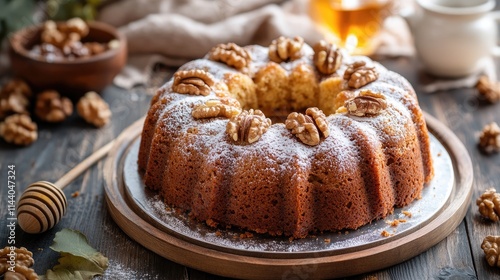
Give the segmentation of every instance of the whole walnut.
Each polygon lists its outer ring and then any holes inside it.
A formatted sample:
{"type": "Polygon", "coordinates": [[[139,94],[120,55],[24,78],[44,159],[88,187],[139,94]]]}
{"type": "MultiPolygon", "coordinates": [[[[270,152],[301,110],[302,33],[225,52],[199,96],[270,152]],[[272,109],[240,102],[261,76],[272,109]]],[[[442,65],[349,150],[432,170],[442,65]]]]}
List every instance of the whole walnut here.
{"type": "Polygon", "coordinates": [[[34,266],[34,261],[32,252],[23,247],[20,248],[8,246],[0,250],[0,275],[3,275],[3,279],[8,280],[38,280],[39,277],[34,270],[29,267],[34,266]],[[11,259],[10,254],[15,253],[15,258],[14,263],[10,263],[11,259]],[[13,272],[11,270],[13,264],[13,272]]]}
{"type": "Polygon", "coordinates": [[[0,123],[0,136],[4,138],[5,141],[13,144],[25,146],[30,144],[34,142],[37,138],[37,125],[31,119],[28,115],[20,114],[15,114],[6,118],[4,122],[0,123]]]}
{"type": "Polygon", "coordinates": [[[486,259],[489,265],[492,266],[500,267],[500,251],[499,247],[500,243],[500,236],[495,236],[489,235],[484,238],[484,239],[481,245],[481,247],[483,250],[485,254],[486,259]]]}
{"type": "Polygon", "coordinates": [[[0,97],[1,97],[11,92],[17,91],[21,92],[24,96],[28,97],[32,97],[32,93],[31,89],[27,83],[20,79],[12,79],[3,86],[1,91],[0,93],[0,97]]]}
{"type": "Polygon", "coordinates": [[[271,125],[271,120],[264,115],[260,110],[255,110],[251,109],[247,111],[245,110],[238,114],[232,117],[227,124],[226,128],[226,132],[233,141],[240,143],[246,143],[251,144],[259,140],[262,136],[268,129],[271,125]]]}
{"type": "Polygon", "coordinates": [[[486,100],[491,103],[495,103],[499,101],[500,101],[500,84],[498,81],[494,81],[490,80],[487,76],[481,76],[478,80],[475,86],[481,98],[485,99],[486,100]]]}
{"type": "Polygon", "coordinates": [[[49,20],[44,23],[43,28],[41,34],[41,39],[42,43],[46,43],[57,47],[61,47],[64,45],[66,37],[63,33],[58,30],[57,24],[53,21],[49,20]]]}
{"type": "Polygon", "coordinates": [[[367,66],[365,61],[356,61],[348,66],[344,73],[344,80],[346,80],[349,86],[349,87],[357,89],[370,83],[378,79],[379,74],[375,67],[371,67],[367,66]]]}
{"type": "Polygon", "coordinates": [[[63,23],[58,26],[58,29],[63,33],[67,35],[74,33],[78,35],[82,38],[86,36],[89,32],[89,28],[86,22],[80,18],[74,18],[70,19],[63,23]]]}
{"type": "Polygon", "coordinates": [[[11,248],[10,246],[7,246],[1,249],[0,250],[0,275],[1,275],[7,271],[8,261],[10,259],[9,254],[15,253],[16,257],[15,263],[20,265],[23,266],[29,267],[33,266],[34,262],[33,256],[32,252],[31,252],[24,247],[19,248],[15,247],[11,248]],[[15,250],[10,250],[13,249],[15,250]]]}
{"type": "Polygon", "coordinates": [[[484,127],[479,136],[479,143],[478,143],[481,150],[488,154],[500,152],[500,128],[496,122],[492,122],[484,127]]]}
{"type": "Polygon", "coordinates": [[[77,111],[80,116],[87,122],[97,127],[101,127],[108,123],[112,114],[107,103],[95,92],[91,91],[86,93],[79,101],[77,104],[77,111]]]}
{"type": "Polygon", "coordinates": [[[306,145],[314,146],[319,144],[322,136],[325,138],[329,136],[330,132],[326,118],[325,114],[319,109],[315,107],[306,109],[306,114],[295,112],[289,114],[285,123],[286,128],[290,130],[290,132],[302,141],[306,145]]]}
{"type": "Polygon", "coordinates": [[[5,118],[6,116],[17,113],[22,114],[28,114],[28,111],[32,94],[30,87],[23,81],[19,79],[13,79],[4,85],[0,92],[0,120],[5,118]]]}
{"type": "Polygon", "coordinates": [[[73,113],[73,105],[70,99],[62,96],[56,91],[52,90],[47,90],[38,94],[36,103],[35,108],[35,115],[42,120],[48,122],[62,122],[73,113]]]}
{"type": "Polygon", "coordinates": [[[476,201],[476,205],[478,206],[479,212],[482,216],[496,222],[500,220],[499,216],[500,214],[500,194],[495,192],[497,191],[493,187],[485,191],[476,201]]]}

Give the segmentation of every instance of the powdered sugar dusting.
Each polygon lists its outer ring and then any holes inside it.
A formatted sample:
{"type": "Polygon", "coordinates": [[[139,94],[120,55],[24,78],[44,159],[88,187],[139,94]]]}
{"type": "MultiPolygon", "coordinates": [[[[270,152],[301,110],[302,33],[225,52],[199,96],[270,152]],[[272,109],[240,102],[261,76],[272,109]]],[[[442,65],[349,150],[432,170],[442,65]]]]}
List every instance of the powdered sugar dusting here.
{"type": "Polygon", "coordinates": [[[194,70],[201,69],[212,74],[217,80],[222,80],[225,74],[229,72],[235,73],[239,71],[223,63],[206,59],[198,59],[189,62],[180,67],[178,71],[187,70],[194,70]]]}
{"type": "Polygon", "coordinates": [[[149,279],[153,280],[156,279],[160,279],[159,275],[153,275],[136,271],[117,261],[112,259],[109,260],[109,265],[104,274],[100,277],[95,279],[103,279],[107,280],[116,279],[149,279]]]}

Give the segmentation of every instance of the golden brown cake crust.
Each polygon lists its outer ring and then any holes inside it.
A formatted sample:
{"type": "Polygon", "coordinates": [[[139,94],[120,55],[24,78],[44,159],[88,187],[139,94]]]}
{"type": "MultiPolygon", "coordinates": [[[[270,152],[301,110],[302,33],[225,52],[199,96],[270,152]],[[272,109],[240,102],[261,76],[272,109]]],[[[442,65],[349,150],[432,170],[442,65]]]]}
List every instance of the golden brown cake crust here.
{"type": "MultiPolygon", "coordinates": [[[[404,78],[365,57],[352,57],[340,49],[335,53],[342,55],[342,62],[333,73],[323,74],[313,63],[314,50],[304,43],[292,61],[270,62],[268,48],[253,46],[233,49],[250,57],[242,69],[206,57],[183,65],[178,71],[205,71],[214,79],[208,96],[176,93],[172,88],[172,80],[165,84],[154,97],[144,125],[138,161],[146,187],[159,191],[165,203],[187,212],[192,218],[205,222],[210,226],[232,226],[256,232],[302,238],[313,232],[354,229],[392,213],[394,207],[407,205],[420,196],[425,183],[431,180],[433,172],[427,127],[413,88],[404,78]],[[213,99],[236,98],[241,106],[240,110],[261,109],[274,123],[264,129],[255,142],[236,141],[226,132],[229,121],[228,117],[193,118],[193,110],[213,99]],[[296,127],[293,134],[284,124],[287,115],[292,112],[303,113],[311,107],[317,107],[326,114],[325,123],[329,130],[313,145],[304,144],[296,134],[302,127],[296,127]],[[343,106],[367,89],[384,99],[384,107],[375,114],[364,116],[351,115],[343,106]],[[361,61],[375,73],[368,79],[352,82],[360,88],[352,88],[343,75],[351,65],[361,61]]],[[[260,122],[249,116],[238,126],[242,135],[258,128],[260,122]]],[[[304,129],[320,129],[312,118],[304,116],[304,129]]],[[[198,85],[200,79],[185,82],[198,85]]],[[[230,57],[232,49],[226,49],[230,57]]]]}

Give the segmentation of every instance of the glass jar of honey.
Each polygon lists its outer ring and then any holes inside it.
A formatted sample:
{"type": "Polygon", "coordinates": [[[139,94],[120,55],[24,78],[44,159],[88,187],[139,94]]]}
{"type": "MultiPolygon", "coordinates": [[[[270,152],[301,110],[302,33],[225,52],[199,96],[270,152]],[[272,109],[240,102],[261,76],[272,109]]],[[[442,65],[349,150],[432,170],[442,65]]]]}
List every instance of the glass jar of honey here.
{"type": "Polygon", "coordinates": [[[381,29],[385,18],[390,15],[393,7],[393,0],[309,0],[309,14],[325,37],[329,41],[347,49],[352,54],[368,55],[373,53],[376,47],[376,36],[381,29]]]}

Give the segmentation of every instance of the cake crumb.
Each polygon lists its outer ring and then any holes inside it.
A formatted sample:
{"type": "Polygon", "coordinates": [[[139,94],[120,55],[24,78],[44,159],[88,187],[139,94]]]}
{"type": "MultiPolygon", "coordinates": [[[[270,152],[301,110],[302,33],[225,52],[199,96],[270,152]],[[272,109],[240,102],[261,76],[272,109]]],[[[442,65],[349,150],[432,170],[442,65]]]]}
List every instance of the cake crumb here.
{"type": "Polygon", "coordinates": [[[43,251],[45,249],[41,248],[37,248],[38,251],[43,251]]]}
{"type": "Polygon", "coordinates": [[[399,224],[399,222],[396,218],[395,220],[386,222],[390,225],[392,226],[390,227],[397,227],[399,224]]]}
{"type": "Polygon", "coordinates": [[[387,224],[391,225],[391,227],[396,227],[401,223],[405,223],[408,221],[405,219],[396,219],[392,221],[387,221],[387,224]]]}
{"type": "Polygon", "coordinates": [[[329,238],[325,238],[324,241],[326,243],[330,243],[331,241],[331,239],[329,238]]]}
{"type": "Polygon", "coordinates": [[[80,192],[78,191],[76,191],[72,193],[71,196],[71,197],[75,198],[79,196],[80,196],[80,192]]]}
{"type": "Polygon", "coordinates": [[[215,227],[213,228],[217,227],[218,223],[216,222],[212,219],[208,219],[207,221],[206,219],[206,224],[211,227],[215,227]]]}
{"type": "Polygon", "coordinates": [[[215,234],[217,237],[221,237],[222,235],[222,234],[218,229],[215,233],[215,234]]]}
{"type": "Polygon", "coordinates": [[[394,234],[391,234],[385,230],[383,230],[381,234],[381,236],[385,237],[389,237],[393,235],[394,234]]]}
{"type": "Polygon", "coordinates": [[[402,211],[402,212],[406,217],[411,218],[412,217],[412,213],[408,211],[402,211]]]}
{"type": "Polygon", "coordinates": [[[245,233],[240,234],[240,239],[245,239],[254,237],[253,236],[253,234],[249,232],[245,232],[245,233]]]}

